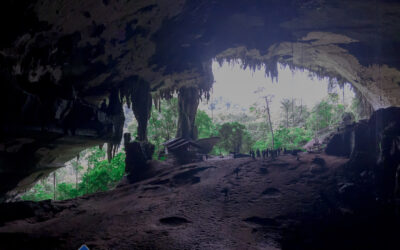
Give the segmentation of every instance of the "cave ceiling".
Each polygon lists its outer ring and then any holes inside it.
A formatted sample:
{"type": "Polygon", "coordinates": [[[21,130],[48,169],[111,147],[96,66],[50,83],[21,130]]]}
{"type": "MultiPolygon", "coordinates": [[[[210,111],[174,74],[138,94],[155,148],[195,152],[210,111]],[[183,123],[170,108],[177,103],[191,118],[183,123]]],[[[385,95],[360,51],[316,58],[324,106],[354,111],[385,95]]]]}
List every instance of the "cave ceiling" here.
{"type": "MultiPolygon", "coordinates": [[[[374,109],[400,105],[400,2],[391,0],[248,0],[244,1],[216,0],[48,0],[4,0],[0,12],[0,25],[2,33],[0,41],[0,74],[1,88],[0,111],[6,121],[2,122],[0,148],[2,166],[24,166],[24,175],[28,176],[38,166],[57,167],[85,147],[107,141],[117,142],[121,137],[121,101],[119,96],[123,96],[138,84],[144,83],[149,84],[154,98],[167,98],[182,86],[197,86],[204,95],[211,89],[213,81],[211,63],[214,58],[220,61],[241,59],[245,66],[255,68],[265,64],[267,69],[266,75],[273,78],[277,77],[277,62],[294,68],[307,69],[321,77],[328,76],[353,85],[358,93],[369,102],[374,109]],[[21,163],[21,152],[29,152],[30,157],[29,164],[21,163]],[[104,98],[109,106],[107,112],[97,111],[104,98]]],[[[16,183],[11,183],[3,190],[8,190],[16,183]]]]}
{"type": "MultiPolygon", "coordinates": [[[[356,85],[368,97],[368,91],[363,91],[364,85],[385,82],[388,88],[399,87],[400,14],[400,4],[395,1],[346,1],[302,0],[284,1],[280,0],[260,1],[186,1],[182,0],[166,1],[111,1],[107,0],[61,1],[6,1],[2,23],[3,33],[0,51],[3,63],[11,66],[12,74],[28,85],[52,84],[61,88],[73,88],[79,96],[92,103],[97,103],[115,87],[122,88],[139,78],[150,83],[154,92],[173,91],[183,85],[196,85],[207,91],[211,87],[212,77],[210,60],[227,49],[238,48],[258,51],[254,61],[272,65],[269,69],[273,75],[273,63],[280,61],[299,67],[308,68],[319,73],[339,77],[356,85]],[[365,81],[360,74],[367,74],[370,81],[365,81]],[[375,76],[375,71],[382,71],[379,76],[375,76]],[[340,69],[333,64],[342,65],[340,69]]],[[[377,108],[395,103],[394,97],[386,96],[382,104],[372,103],[377,108]]]]}

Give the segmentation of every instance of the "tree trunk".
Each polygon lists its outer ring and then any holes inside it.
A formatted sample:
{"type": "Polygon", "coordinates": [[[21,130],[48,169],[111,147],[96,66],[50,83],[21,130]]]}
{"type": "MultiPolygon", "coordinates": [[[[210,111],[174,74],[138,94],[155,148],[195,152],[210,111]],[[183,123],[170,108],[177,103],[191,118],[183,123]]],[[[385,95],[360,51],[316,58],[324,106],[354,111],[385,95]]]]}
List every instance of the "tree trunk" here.
{"type": "Polygon", "coordinates": [[[53,195],[54,195],[53,199],[56,200],[56,173],[54,170],[53,175],[53,195]]]}
{"type": "Polygon", "coordinates": [[[267,97],[265,97],[266,105],[267,112],[268,116],[269,123],[272,137],[272,149],[274,149],[274,136],[272,124],[271,120],[270,111],[269,105],[269,101],[267,97]]]}
{"type": "Polygon", "coordinates": [[[302,121],[302,100],[301,98],[300,110],[299,119],[301,123],[302,121]]]}

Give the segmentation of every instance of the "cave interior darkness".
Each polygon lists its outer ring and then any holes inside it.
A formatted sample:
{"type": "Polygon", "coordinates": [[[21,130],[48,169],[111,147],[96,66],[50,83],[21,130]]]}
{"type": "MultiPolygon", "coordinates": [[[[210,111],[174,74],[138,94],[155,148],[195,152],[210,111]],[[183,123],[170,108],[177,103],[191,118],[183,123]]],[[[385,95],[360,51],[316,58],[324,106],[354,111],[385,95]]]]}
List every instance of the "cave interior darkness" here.
{"type": "Polygon", "coordinates": [[[0,132],[0,249],[78,249],[84,244],[94,249],[398,249],[400,230],[400,57],[400,2],[392,0],[277,0],[217,1],[197,0],[151,1],[67,0],[5,1],[0,14],[1,37],[0,42],[0,110],[2,117],[0,132]],[[263,70],[266,78],[279,83],[280,66],[295,71],[307,71],[316,78],[333,80],[337,83],[350,85],[360,105],[359,114],[362,119],[336,128],[327,138],[324,146],[267,158],[245,156],[189,161],[191,153],[183,153],[184,161],[153,161],[154,146],[148,141],[148,123],[153,105],[157,108],[162,100],[177,96],[177,114],[176,137],[189,141],[197,140],[195,120],[200,101],[209,99],[214,81],[212,63],[234,63],[239,61],[242,68],[257,72],[263,70]],[[125,164],[126,176],[114,189],[63,201],[20,201],[21,194],[86,149],[107,143],[107,155],[111,160],[122,143],[126,153],[125,164]],[[128,105],[137,122],[137,137],[132,139],[124,135],[124,105],[128,105]]]}

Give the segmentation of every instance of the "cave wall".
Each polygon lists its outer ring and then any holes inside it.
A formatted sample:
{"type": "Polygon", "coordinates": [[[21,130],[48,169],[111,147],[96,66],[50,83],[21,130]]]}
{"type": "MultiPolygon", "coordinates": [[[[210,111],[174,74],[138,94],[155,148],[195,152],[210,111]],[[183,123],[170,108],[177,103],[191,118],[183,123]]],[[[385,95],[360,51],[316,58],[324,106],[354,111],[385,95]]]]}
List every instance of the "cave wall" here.
{"type": "Polygon", "coordinates": [[[396,202],[400,197],[400,182],[398,173],[400,169],[400,108],[396,107],[376,110],[369,119],[361,120],[360,122],[348,125],[333,135],[327,145],[325,152],[330,155],[340,156],[350,158],[347,168],[349,175],[353,175],[352,179],[362,180],[372,186],[374,193],[370,194],[376,201],[389,204],[394,206],[396,202]]]}
{"type": "MultiPolygon", "coordinates": [[[[122,102],[128,102],[138,82],[145,84],[155,98],[168,98],[179,89],[193,87],[198,89],[199,97],[206,96],[213,83],[211,61],[215,56],[219,60],[241,59],[246,66],[255,67],[264,64],[270,77],[277,77],[277,61],[292,67],[309,69],[319,76],[329,76],[351,83],[362,97],[375,109],[391,106],[400,106],[400,36],[400,5],[397,1],[353,0],[277,0],[215,1],[199,0],[195,1],[183,0],[170,1],[160,0],[117,1],[101,0],[48,0],[22,1],[4,0],[0,12],[0,26],[2,33],[0,44],[0,110],[2,118],[0,136],[0,178],[9,181],[0,187],[0,197],[9,190],[26,188],[41,176],[61,166],[84,148],[106,142],[117,144],[121,137],[123,118],[120,106],[122,102]],[[111,104],[112,109],[102,108],[105,98],[107,107],[111,104]]],[[[140,100],[135,106],[139,109],[143,106],[140,100]]]]}

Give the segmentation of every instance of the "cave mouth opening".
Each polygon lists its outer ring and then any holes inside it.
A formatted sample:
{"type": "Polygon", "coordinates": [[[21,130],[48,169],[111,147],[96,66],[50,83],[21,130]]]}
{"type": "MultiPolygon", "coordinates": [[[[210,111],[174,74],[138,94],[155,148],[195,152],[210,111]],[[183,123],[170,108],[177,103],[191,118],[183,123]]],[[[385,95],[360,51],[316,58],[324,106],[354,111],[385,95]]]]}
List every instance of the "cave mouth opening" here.
{"type": "MultiPolygon", "coordinates": [[[[265,64],[250,68],[239,59],[235,60],[213,60],[212,65],[214,81],[209,100],[204,100],[200,103],[198,113],[201,117],[208,116],[214,125],[215,133],[209,132],[207,127],[198,125],[199,137],[205,137],[214,135],[218,136],[222,126],[241,126],[244,131],[244,141],[240,149],[241,153],[247,153],[251,150],[273,148],[301,149],[308,142],[314,138],[324,136],[330,131],[332,131],[343,122],[343,116],[350,115],[353,121],[360,120],[359,101],[351,84],[329,77],[322,77],[308,70],[290,67],[277,63],[277,77],[268,77],[265,64]],[[276,138],[272,139],[274,130],[276,138]]],[[[213,153],[227,154],[238,149],[218,148],[213,153]]]]}
{"type": "MultiPolygon", "coordinates": [[[[243,133],[240,147],[230,138],[223,138],[224,142],[218,143],[210,154],[215,155],[228,155],[234,151],[247,154],[251,150],[271,148],[285,148],[291,150],[300,149],[315,137],[323,137],[338,126],[342,121],[342,116],[346,113],[352,113],[355,119],[361,118],[357,112],[357,99],[351,85],[347,83],[341,83],[334,78],[324,77],[319,77],[307,70],[295,69],[279,64],[277,68],[278,77],[273,78],[266,76],[266,65],[261,65],[256,68],[246,67],[240,59],[228,61],[212,60],[212,70],[214,81],[209,100],[202,99],[197,110],[196,121],[198,139],[224,136],[224,129],[232,129],[243,133]],[[266,96],[268,99],[271,121],[266,111],[266,96]],[[272,143],[271,123],[275,138],[272,143]]],[[[125,174],[125,154],[122,141],[114,158],[109,163],[106,158],[106,147],[92,147],[81,152],[78,157],[67,162],[65,167],[54,172],[48,177],[41,180],[30,190],[21,197],[26,200],[34,200],[53,199],[62,200],[100,191],[104,191],[116,187],[125,174]]],[[[148,139],[155,147],[153,159],[162,160],[166,158],[159,153],[163,151],[162,143],[176,136],[178,117],[178,99],[175,93],[169,100],[160,100],[157,108],[154,103],[148,123],[148,139]]],[[[125,122],[123,132],[129,132],[134,139],[137,134],[138,123],[131,109],[124,103],[125,122]]]]}

